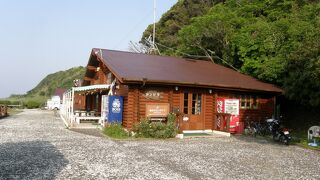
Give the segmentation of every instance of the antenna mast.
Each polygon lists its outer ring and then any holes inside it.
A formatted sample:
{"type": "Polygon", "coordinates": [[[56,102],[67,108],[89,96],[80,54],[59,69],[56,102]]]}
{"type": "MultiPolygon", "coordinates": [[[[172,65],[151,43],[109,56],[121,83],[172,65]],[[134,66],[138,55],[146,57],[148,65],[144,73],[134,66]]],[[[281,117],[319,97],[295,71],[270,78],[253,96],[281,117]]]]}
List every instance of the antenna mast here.
{"type": "Polygon", "coordinates": [[[154,2],[154,11],[153,15],[154,13],[153,26],[153,31],[152,38],[150,34],[149,38],[146,38],[146,43],[148,46],[149,47],[147,53],[150,54],[156,54],[161,55],[159,50],[155,42],[156,30],[156,0],[152,1],[154,2]]]}
{"type": "Polygon", "coordinates": [[[154,17],[153,21],[154,19],[153,26],[153,35],[152,48],[154,51],[155,47],[155,30],[156,26],[155,28],[156,20],[156,0],[154,0],[154,14],[153,12],[154,16],[153,19],[154,17]]]}

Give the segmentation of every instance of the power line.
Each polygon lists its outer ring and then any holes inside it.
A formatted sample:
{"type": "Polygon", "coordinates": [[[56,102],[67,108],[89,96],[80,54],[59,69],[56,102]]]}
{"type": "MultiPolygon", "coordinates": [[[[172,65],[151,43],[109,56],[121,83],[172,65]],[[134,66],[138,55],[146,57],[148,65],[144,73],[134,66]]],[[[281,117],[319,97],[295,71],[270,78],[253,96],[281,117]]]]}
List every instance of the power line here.
{"type": "MultiPolygon", "coordinates": [[[[171,47],[166,46],[162,44],[156,42],[155,44],[157,44],[162,47],[169,49],[184,55],[193,58],[191,57],[196,58],[208,58],[214,63],[212,56],[211,56],[207,53],[206,52],[207,56],[193,55],[186,53],[171,47]]],[[[216,55],[214,57],[218,58],[220,60],[224,63],[229,66],[233,69],[239,72],[239,70],[232,65],[230,64],[225,60],[216,55]]],[[[208,51],[212,54],[215,54],[215,52],[209,49],[206,51],[208,51]]]]}
{"type": "Polygon", "coordinates": [[[160,46],[174,51],[187,56],[189,57],[200,58],[209,58],[206,56],[192,55],[178,50],[164,45],[156,42],[155,44],[159,45],[160,46]]]}

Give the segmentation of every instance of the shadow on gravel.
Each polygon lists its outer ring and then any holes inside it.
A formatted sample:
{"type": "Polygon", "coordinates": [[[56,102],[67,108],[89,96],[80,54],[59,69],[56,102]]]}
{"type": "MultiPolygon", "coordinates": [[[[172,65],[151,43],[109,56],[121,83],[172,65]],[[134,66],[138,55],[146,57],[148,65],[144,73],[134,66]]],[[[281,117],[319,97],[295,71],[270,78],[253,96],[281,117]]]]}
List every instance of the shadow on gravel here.
{"type": "Polygon", "coordinates": [[[98,137],[104,137],[104,136],[101,131],[100,129],[70,129],[70,131],[71,131],[87,135],[98,137]]]}
{"type": "Polygon", "coordinates": [[[54,179],[57,174],[69,163],[60,152],[50,142],[42,141],[29,141],[31,142],[9,143],[0,144],[0,179],[54,179]]]}
{"type": "Polygon", "coordinates": [[[255,137],[242,135],[236,135],[238,136],[233,136],[235,139],[246,142],[260,144],[266,144],[277,147],[281,146],[285,146],[284,145],[278,142],[274,142],[272,139],[272,138],[267,137],[263,137],[259,136],[255,137]]]}

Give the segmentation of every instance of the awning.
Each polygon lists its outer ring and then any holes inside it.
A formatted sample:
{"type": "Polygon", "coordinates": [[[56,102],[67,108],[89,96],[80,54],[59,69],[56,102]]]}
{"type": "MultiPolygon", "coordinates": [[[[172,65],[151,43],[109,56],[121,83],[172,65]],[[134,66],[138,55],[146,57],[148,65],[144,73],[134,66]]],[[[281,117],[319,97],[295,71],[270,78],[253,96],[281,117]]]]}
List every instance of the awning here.
{"type": "Polygon", "coordinates": [[[76,91],[86,91],[98,89],[101,90],[106,89],[110,89],[110,86],[112,85],[108,84],[99,84],[97,85],[83,86],[79,87],[75,87],[73,88],[75,92],[76,91]]]}

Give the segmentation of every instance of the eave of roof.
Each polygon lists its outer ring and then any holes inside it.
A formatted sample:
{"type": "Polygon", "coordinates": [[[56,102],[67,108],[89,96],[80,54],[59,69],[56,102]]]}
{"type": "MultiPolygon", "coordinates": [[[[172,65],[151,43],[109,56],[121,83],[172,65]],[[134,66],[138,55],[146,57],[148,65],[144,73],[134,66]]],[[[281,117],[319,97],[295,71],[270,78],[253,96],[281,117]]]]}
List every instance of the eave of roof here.
{"type": "Polygon", "coordinates": [[[122,82],[124,84],[132,84],[151,85],[164,85],[162,84],[174,86],[193,87],[198,87],[210,89],[229,90],[234,91],[253,92],[264,92],[269,93],[282,94],[283,92],[283,91],[263,90],[254,89],[238,87],[233,86],[229,86],[218,84],[214,85],[208,84],[203,84],[195,82],[193,83],[189,82],[181,83],[183,82],[165,81],[154,81],[145,79],[141,80],[127,79],[122,79],[121,83],[122,82]]]}

